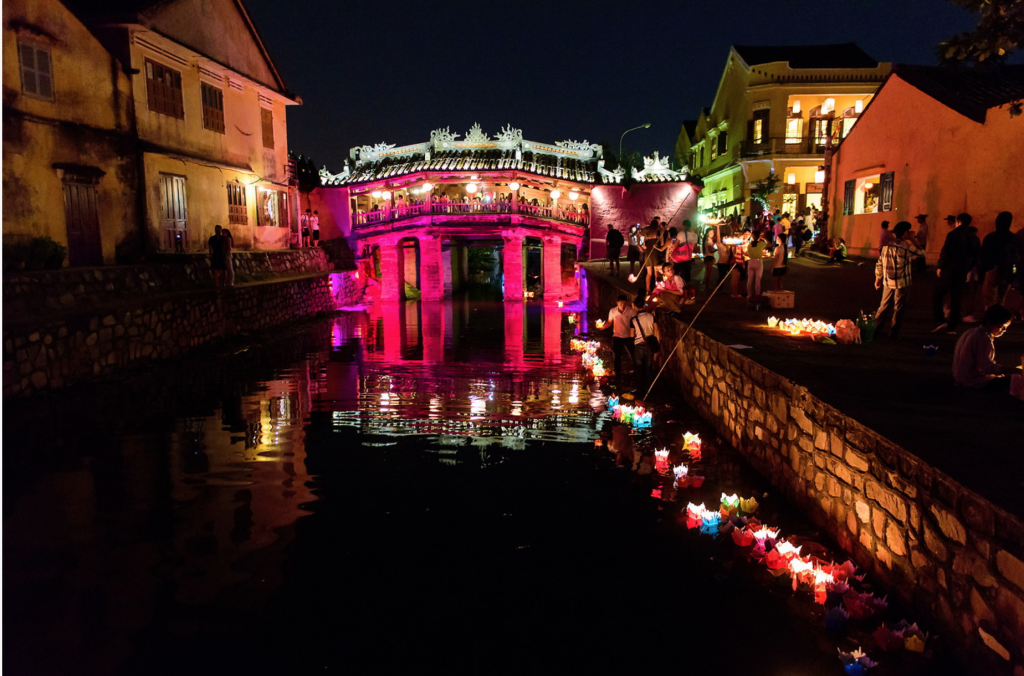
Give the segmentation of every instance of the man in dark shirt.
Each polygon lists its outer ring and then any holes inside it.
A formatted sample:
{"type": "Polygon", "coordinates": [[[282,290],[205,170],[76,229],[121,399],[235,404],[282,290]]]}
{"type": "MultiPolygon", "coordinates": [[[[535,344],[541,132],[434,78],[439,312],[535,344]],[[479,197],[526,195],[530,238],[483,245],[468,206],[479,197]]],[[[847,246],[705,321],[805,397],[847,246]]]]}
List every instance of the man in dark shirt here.
{"type": "Polygon", "coordinates": [[[624,239],[621,233],[614,225],[609,225],[606,240],[607,255],[610,267],[609,270],[612,275],[618,276],[619,272],[619,258],[621,254],[621,250],[624,244],[624,239]]]}
{"type": "Polygon", "coordinates": [[[948,233],[941,251],[937,267],[938,282],[935,287],[933,298],[933,313],[937,325],[932,332],[948,330],[953,331],[961,321],[961,305],[966,286],[967,275],[976,262],[978,252],[977,237],[970,229],[972,218],[968,213],[961,213],[956,219],[956,228],[948,233]],[[944,316],[944,298],[949,294],[949,317],[944,316]]]}
{"type": "Polygon", "coordinates": [[[219,225],[215,225],[215,234],[208,241],[208,250],[210,257],[210,267],[215,286],[219,287],[224,285],[226,270],[226,262],[227,240],[222,233],[222,227],[219,225]]]}
{"type": "Polygon", "coordinates": [[[1015,266],[1019,264],[1018,244],[1011,230],[1013,216],[1011,212],[1005,211],[996,216],[995,231],[987,235],[981,245],[979,271],[983,284],[983,296],[986,308],[996,304],[1002,305],[1012,279],[1015,266]]]}

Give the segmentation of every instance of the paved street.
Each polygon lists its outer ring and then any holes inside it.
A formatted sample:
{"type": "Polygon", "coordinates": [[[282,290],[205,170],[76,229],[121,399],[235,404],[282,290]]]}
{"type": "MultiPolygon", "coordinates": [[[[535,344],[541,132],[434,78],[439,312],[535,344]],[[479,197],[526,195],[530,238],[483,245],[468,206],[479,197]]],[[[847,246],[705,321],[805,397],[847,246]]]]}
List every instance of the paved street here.
{"type": "MultiPolygon", "coordinates": [[[[815,258],[792,259],[785,286],[796,293],[794,310],[748,310],[744,299],[731,298],[726,284],[697,321],[694,327],[722,343],[752,345],[745,355],[804,386],[815,395],[879,433],[907,448],[929,463],[1018,516],[1024,514],[1024,403],[1005,394],[961,389],[952,382],[951,363],[957,335],[932,334],[931,299],[934,268],[915,277],[900,340],[850,346],[817,344],[805,336],[795,338],[767,328],[767,316],[821,319],[831,322],[856,316],[859,311],[874,312],[881,294],[873,288],[873,263],[830,266],[815,258]],[[923,345],[938,345],[936,356],[925,356],[923,345]]],[[[1024,348],[1024,325],[1016,321],[1004,337],[997,340],[997,358],[1006,365],[1019,364],[1024,348]]],[[[685,308],[684,315],[692,318],[707,295],[698,293],[698,304],[685,308]]],[[[588,273],[606,274],[606,263],[588,264],[588,273]]],[[[628,288],[624,269],[616,283],[628,288]]],[[[766,270],[766,286],[770,289],[770,273],[766,270]]]]}

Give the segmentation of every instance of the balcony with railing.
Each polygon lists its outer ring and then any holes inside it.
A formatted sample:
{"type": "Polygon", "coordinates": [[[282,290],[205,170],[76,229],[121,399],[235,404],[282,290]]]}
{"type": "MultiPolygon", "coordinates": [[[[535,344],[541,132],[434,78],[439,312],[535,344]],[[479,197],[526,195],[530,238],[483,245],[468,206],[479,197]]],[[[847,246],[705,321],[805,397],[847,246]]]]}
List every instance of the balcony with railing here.
{"type": "Polygon", "coordinates": [[[493,215],[499,216],[516,214],[531,217],[559,221],[584,226],[589,223],[589,215],[587,211],[553,206],[544,206],[525,203],[514,204],[506,201],[474,202],[437,201],[429,204],[421,203],[381,210],[353,214],[353,223],[356,228],[372,226],[426,216],[436,217],[434,221],[458,220],[459,216],[469,217],[493,215]]]}
{"type": "Polygon", "coordinates": [[[777,138],[765,138],[758,142],[750,140],[744,141],[741,150],[741,158],[747,158],[777,155],[791,155],[820,156],[824,154],[825,148],[824,141],[805,137],[794,138],[781,137],[777,138]]]}

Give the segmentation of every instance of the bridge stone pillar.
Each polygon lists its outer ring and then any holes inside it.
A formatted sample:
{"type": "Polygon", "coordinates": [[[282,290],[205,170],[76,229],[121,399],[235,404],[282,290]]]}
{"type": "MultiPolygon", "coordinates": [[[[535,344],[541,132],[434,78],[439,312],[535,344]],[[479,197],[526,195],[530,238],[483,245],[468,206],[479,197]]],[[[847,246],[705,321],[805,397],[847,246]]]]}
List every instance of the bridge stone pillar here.
{"type": "Polygon", "coordinates": [[[427,363],[444,363],[445,316],[443,307],[423,301],[420,308],[420,316],[423,344],[423,361],[427,363]]]}
{"type": "Polygon", "coordinates": [[[404,293],[401,265],[402,259],[397,242],[385,240],[379,243],[380,251],[381,281],[381,301],[399,301],[403,299],[404,293]]]}
{"type": "Polygon", "coordinates": [[[502,233],[504,243],[502,255],[502,264],[504,280],[504,300],[509,301],[515,301],[519,302],[523,301],[524,285],[523,262],[523,250],[524,238],[520,233],[502,233]]]}
{"type": "Polygon", "coordinates": [[[420,270],[421,296],[423,301],[438,301],[444,299],[444,279],[442,261],[441,241],[437,235],[426,235],[419,237],[420,257],[420,270]]]}
{"type": "Polygon", "coordinates": [[[561,266],[561,247],[562,241],[561,237],[548,235],[544,237],[543,242],[542,275],[544,300],[548,302],[561,300],[563,296],[562,289],[561,266]]]}

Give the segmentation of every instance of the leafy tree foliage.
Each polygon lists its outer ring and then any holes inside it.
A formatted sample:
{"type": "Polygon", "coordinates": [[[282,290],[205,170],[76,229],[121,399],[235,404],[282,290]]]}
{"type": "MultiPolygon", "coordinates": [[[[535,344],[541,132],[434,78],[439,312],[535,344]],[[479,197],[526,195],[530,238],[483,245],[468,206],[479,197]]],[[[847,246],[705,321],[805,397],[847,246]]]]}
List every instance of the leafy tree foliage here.
{"type": "Polygon", "coordinates": [[[1012,52],[1020,48],[1024,42],[1024,0],[949,0],[954,4],[978,14],[979,20],[978,24],[972,31],[958,34],[938,46],[938,54],[943,63],[968,63],[981,64],[987,62],[1002,62],[1012,52]]]}

